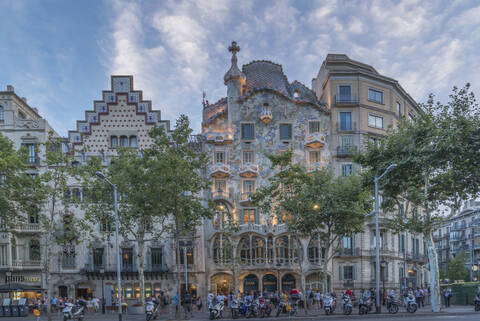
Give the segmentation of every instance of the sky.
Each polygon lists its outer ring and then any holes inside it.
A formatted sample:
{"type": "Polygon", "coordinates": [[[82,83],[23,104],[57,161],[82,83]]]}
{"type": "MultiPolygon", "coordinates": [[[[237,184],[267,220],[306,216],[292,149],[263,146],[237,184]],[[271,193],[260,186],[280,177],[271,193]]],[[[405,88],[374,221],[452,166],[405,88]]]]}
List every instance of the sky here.
{"type": "Polygon", "coordinates": [[[152,99],[154,109],[161,110],[163,119],[173,120],[183,113],[190,117],[195,133],[200,131],[203,90],[211,104],[227,94],[222,77],[230,65],[230,53],[226,50],[233,39],[240,45],[239,66],[254,60],[269,60],[281,64],[290,82],[296,79],[309,87],[328,53],[345,53],[352,59],[372,65],[380,73],[398,80],[417,102],[425,102],[430,92],[445,103],[453,86],[462,86],[470,82],[476,95],[480,95],[480,1],[409,1],[271,0],[202,0],[190,1],[56,0],[0,0],[0,90],[11,84],[19,96],[24,97],[62,135],[76,128],[76,120],[84,119],[84,111],[93,109],[93,101],[100,99],[102,90],[110,90],[110,74],[133,74],[135,89],[142,90],[144,99],[152,99]]]}

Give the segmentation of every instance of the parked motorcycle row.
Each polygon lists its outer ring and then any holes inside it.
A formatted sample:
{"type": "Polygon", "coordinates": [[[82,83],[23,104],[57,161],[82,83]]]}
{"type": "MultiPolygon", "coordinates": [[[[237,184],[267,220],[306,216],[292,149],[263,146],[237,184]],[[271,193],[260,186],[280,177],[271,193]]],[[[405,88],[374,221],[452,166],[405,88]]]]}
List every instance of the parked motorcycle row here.
{"type": "Polygon", "coordinates": [[[63,321],[67,321],[70,320],[74,321],[78,320],[79,321],[83,321],[85,316],[85,312],[87,308],[87,302],[84,300],[78,300],[76,304],[75,304],[68,302],[65,303],[65,307],[62,311],[63,315],[63,321]]]}
{"type": "MultiPolygon", "coordinates": [[[[252,297],[247,297],[243,300],[233,299],[230,305],[231,307],[231,313],[232,319],[236,319],[242,316],[248,318],[255,317],[259,317],[261,318],[270,316],[272,314],[273,306],[270,300],[262,297],[255,299],[250,298],[252,297]]],[[[209,316],[210,320],[223,318],[224,305],[223,301],[220,301],[215,299],[210,302],[209,307],[209,316]]],[[[277,312],[277,315],[281,312],[277,312]]]]}

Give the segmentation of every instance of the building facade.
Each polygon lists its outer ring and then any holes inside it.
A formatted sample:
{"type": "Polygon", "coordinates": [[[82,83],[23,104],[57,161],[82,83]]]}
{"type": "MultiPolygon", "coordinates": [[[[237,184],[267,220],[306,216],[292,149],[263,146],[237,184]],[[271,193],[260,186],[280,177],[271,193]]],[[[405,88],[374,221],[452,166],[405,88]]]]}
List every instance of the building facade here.
{"type": "MultiPolygon", "coordinates": [[[[12,289],[20,289],[30,298],[36,297],[44,287],[43,265],[40,240],[41,232],[38,216],[25,217],[25,222],[19,223],[15,228],[7,230],[0,230],[0,278],[3,282],[0,286],[0,292],[7,292],[12,289]]],[[[59,137],[46,120],[40,116],[37,109],[30,106],[25,97],[18,96],[13,86],[8,85],[6,91],[0,91],[0,133],[11,140],[16,148],[24,147],[28,150],[27,165],[27,171],[32,175],[38,175],[44,167],[43,158],[45,152],[43,144],[47,141],[50,134],[59,137]]]]}
{"type": "MultiPolygon", "coordinates": [[[[148,244],[146,251],[145,282],[146,296],[161,292],[176,293],[176,278],[188,268],[188,285],[181,276],[182,289],[187,287],[203,297],[209,291],[227,293],[235,287],[243,292],[287,290],[305,284],[307,289],[320,289],[322,276],[326,272],[330,289],[338,293],[348,288],[356,291],[375,285],[374,222],[367,222],[364,233],[342,239],[337,253],[325,272],[322,263],[325,252],[315,235],[301,239],[287,231],[286,222],[289,216],[285,213],[263,213],[253,206],[250,196],[274,174],[266,155],[292,148],[294,161],[305,164],[310,171],[331,166],[337,175],[347,176],[359,169],[352,161],[352,151],[364,148],[366,141],[376,142],[384,136],[388,128],[421,112],[414,101],[395,80],[381,75],[372,67],[352,60],[344,55],[328,55],[310,88],[297,81],[289,82],[280,65],[269,61],[253,61],[239,68],[237,58],[239,47],[232,42],[230,68],[224,76],[226,95],[213,104],[204,101],[201,135],[191,140],[197,150],[207,152],[211,162],[205,175],[212,180],[212,189],[204,195],[216,202],[218,211],[213,219],[198,227],[194,244],[187,249],[187,261],[175,261],[172,242],[168,239],[148,244]],[[227,235],[225,218],[232,216],[239,225],[239,230],[227,235]]],[[[141,150],[153,143],[147,132],[155,126],[163,126],[168,132],[169,122],[161,119],[159,110],[153,110],[151,101],[144,100],[141,91],[133,89],[133,76],[112,76],[110,89],[102,92],[102,96],[68,134],[67,143],[78,164],[85,163],[91,156],[100,156],[105,167],[109,164],[119,146],[141,150]]],[[[104,236],[102,224],[97,225],[98,237],[58,247],[53,272],[54,295],[75,297],[105,294],[107,305],[111,304],[116,289],[114,240],[104,236]]],[[[383,283],[386,288],[399,288],[402,284],[419,287],[427,282],[425,266],[425,249],[422,235],[394,234],[381,223],[380,238],[383,283]]],[[[13,90],[0,93],[0,130],[16,142],[16,146],[32,141],[33,137],[43,142],[50,127],[27,103],[14,94],[13,90]]],[[[0,241],[0,271],[14,271],[20,263],[14,263],[22,256],[21,272],[11,276],[25,276],[21,281],[36,280],[40,274],[38,289],[42,288],[40,256],[35,261],[36,246],[30,242],[40,230],[33,220],[19,231],[4,232],[0,241]]],[[[135,244],[121,240],[122,290],[127,301],[140,296],[135,244]]],[[[68,194],[78,202],[86,196],[77,182],[72,181],[68,194]]],[[[81,218],[83,214],[80,204],[68,204],[73,216],[81,218]]],[[[43,164],[32,154],[32,170],[43,164]]],[[[7,280],[6,287],[16,278],[7,280]]]]}
{"type": "MultiPolygon", "coordinates": [[[[373,67],[351,59],[344,54],[329,54],[323,63],[316,78],[312,79],[312,87],[320,100],[325,103],[330,111],[330,124],[331,138],[329,142],[330,153],[332,157],[332,166],[337,174],[345,176],[361,168],[351,160],[353,153],[364,148],[368,142],[377,143],[386,135],[389,128],[394,128],[399,121],[412,119],[421,112],[415,101],[400,85],[396,80],[379,74],[373,67]]],[[[422,236],[409,233],[395,234],[385,226],[383,218],[394,213],[382,213],[380,215],[380,254],[382,287],[399,289],[401,285],[414,286],[424,286],[427,281],[425,266],[427,253],[422,236]]],[[[347,288],[358,290],[375,286],[375,225],[373,219],[366,224],[364,233],[344,238],[339,246],[341,250],[333,259],[333,291],[339,292],[347,288]]],[[[421,209],[411,208],[412,213],[421,209]]]]}
{"type": "Polygon", "coordinates": [[[434,235],[435,243],[438,255],[439,269],[446,271],[449,260],[454,257],[463,252],[467,255],[466,267],[470,272],[470,281],[479,281],[480,253],[480,202],[476,201],[468,201],[464,207],[452,216],[446,219],[443,225],[438,229],[434,235]]]}

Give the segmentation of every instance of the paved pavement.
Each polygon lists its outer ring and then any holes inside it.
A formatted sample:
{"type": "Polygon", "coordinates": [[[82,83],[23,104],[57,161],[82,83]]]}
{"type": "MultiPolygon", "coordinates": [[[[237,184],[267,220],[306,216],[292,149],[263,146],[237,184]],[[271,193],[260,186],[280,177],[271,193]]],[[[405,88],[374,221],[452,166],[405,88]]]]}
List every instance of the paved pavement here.
{"type": "MultiPolygon", "coordinates": [[[[330,319],[343,320],[374,319],[380,321],[403,320],[407,321],[411,320],[434,321],[446,321],[450,320],[461,321],[480,320],[480,312],[475,312],[473,306],[454,306],[437,313],[432,313],[428,307],[419,309],[415,314],[406,313],[402,308],[399,313],[392,315],[385,312],[381,314],[358,315],[358,310],[354,308],[354,313],[349,316],[345,316],[338,311],[334,315],[326,316],[323,311],[311,310],[309,315],[305,315],[301,309],[299,315],[295,317],[282,316],[278,318],[272,317],[264,319],[254,318],[248,319],[251,321],[265,321],[269,319],[280,319],[285,321],[296,320],[326,320],[330,319]]],[[[113,313],[108,313],[104,315],[100,313],[90,313],[85,316],[85,321],[118,321],[118,315],[113,313]]],[[[145,315],[133,315],[123,314],[123,321],[145,321],[145,315]]],[[[32,314],[27,317],[19,317],[15,318],[11,317],[4,318],[0,318],[0,321],[16,321],[29,320],[35,321],[35,318],[32,314]]],[[[208,320],[208,316],[206,312],[194,312],[194,316],[193,320],[198,321],[208,320]]],[[[161,314],[157,319],[157,321],[175,320],[171,314],[161,314]]],[[[53,317],[53,321],[63,321],[62,315],[58,313],[54,313],[53,317]]],[[[223,320],[231,320],[227,312],[223,320]]],[[[43,314],[40,321],[48,321],[43,314]]],[[[237,320],[244,320],[244,317],[237,320]]]]}

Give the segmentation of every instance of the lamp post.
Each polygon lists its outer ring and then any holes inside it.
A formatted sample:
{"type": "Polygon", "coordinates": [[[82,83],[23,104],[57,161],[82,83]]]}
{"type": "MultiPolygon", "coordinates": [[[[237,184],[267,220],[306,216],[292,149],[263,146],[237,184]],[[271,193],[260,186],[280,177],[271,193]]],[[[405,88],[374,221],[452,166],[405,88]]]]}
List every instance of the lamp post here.
{"type": "Polygon", "coordinates": [[[385,271],[387,264],[387,263],[383,258],[380,264],[381,268],[382,286],[383,286],[382,305],[385,305],[384,299],[385,297],[385,271]]]}
{"type": "Polygon", "coordinates": [[[378,189],[378,183],[386,174],[397,166],[397,164],[390,164],[387,168],[379,177],[374,177],[375,191],[375,236],[376,258],[376,297],[376,313],[381,313],[380,299],[379,295],[380,295],[380,264],[379,241],[379,224],[378,220],[379,212],[378,189]]]}
{"type": "Polygon", "coordinates": [[[122,321],[122,307],[121,284],[121,280],[120,261],[119,238],[119,228],[118,209],[117,190],[117,186],[108,180],[103,173],[98,171],[94,174],[102,179],[113,187],[114,195],[114,205],[115,227],[116,251],[116,260],[117,280],[117,284],[118,306],[118,321],[122,321]]]}
{"type": "Polygon", "coordinates": [[[105,270],[106,269],[102,268],[100,269],[100,273],[102,277],[102,314],[105,314],[105,301],[104,284],[104,276],[105,270]]]}
{"type": "Polygon", "coordinates": [[[7,283],[8,281],[9,295],[10,300],[11,298],[11,280],[12,272],[9,270],[5,272],[6,278],[7,283]]]}

